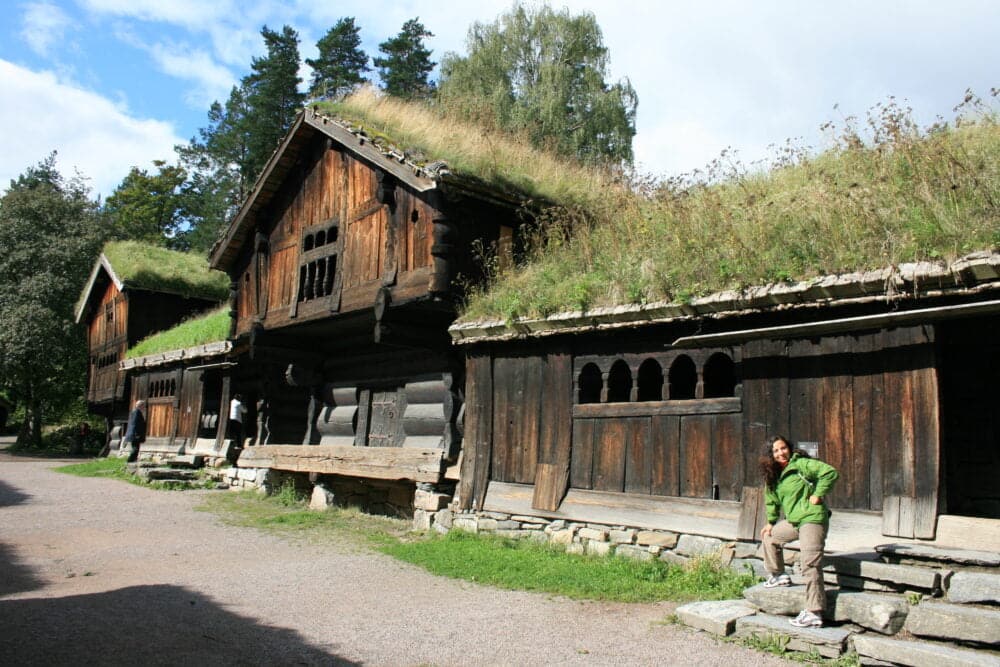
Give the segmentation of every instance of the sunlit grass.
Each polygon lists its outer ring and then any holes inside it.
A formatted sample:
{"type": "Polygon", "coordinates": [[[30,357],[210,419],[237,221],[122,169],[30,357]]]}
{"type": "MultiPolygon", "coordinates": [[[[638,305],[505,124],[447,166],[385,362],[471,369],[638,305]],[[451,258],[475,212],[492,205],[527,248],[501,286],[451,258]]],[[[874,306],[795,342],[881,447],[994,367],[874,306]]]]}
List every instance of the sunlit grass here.
{"type": "Polygon", "coordinates": [[[225,273],[209,269],[207,257],[196,253],[185,253],[136,241],[120,241],[106,244],[103,250],[119,278],[129,287],[171,292],[186,296],[221,301],[229,296],[229,280],[225,273]]]}
{"type": "Polygon", "coordinates": [[[229,333],[231,320],[227,305],[206,314],[195,316],[168,330],[154,334],[140,341],[126,352],[126,357],[131,358],[168,351],[184,349],[200,345],[227,340],[229,333]]]}

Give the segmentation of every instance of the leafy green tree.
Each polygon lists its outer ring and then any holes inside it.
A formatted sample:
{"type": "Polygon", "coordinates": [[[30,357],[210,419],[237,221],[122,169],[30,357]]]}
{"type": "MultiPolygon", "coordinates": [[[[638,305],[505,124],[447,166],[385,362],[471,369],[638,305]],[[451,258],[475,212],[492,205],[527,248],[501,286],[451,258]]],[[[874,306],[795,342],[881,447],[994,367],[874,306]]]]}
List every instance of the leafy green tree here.
{"type": "Polygon", "coordinates": [[[430,60],[431,51],[424,46],[424,39],[433,36],[419,21],[419,17],[406,21],[399,34],[381,43],[378,50],[386,56],[372,59],[377,69],[385,91],[391,95],[408,99],[425,96],[433,90],[433,84],[428,78],[436,63],[430,60]]]}
{"type": "Polygon", "coordinates": [[[181,189],[188,175],[182,167],[168,164],[161,160],[156,160],[153,165],[159,170],[153,174],[134,166],[104,203],[104,210],[114,238],[139,240],[149,243],[184,249],[182,233],[185,221],[184,196],[181,189]]]}
{"type": "Polygon", "coordinates": [[[82,396],[86,367],[86,346],[82,329],[73,322],[73,307],[104,239],[98,207],[89,197],[89,192],[81,179],[64,180],[55,167],[55,152],[14,180],[0,202],[0,386],[25,409],[25,419],[18,437],[19,443],[41,445],[41,425],[46,415],[60,412],[82,396]]]}
{"type": "Polygon", "coordinates": [[[344,95],[367,80],[364,74],[369,71],[368,56],[361,48],[360,28],[356,26],[353,16],[340,19],[317,43],[319,53],[317,59],[306,59],[306,63],[313,69],[310,90],[310,95],[316,98],[330,99],[344,95]]]}
{"type": "Polygon", "coordinates": [[[445,54],[437,97],[444,105],[460,113],[505,130],[526,134],[534,145],[551,147],[560,153],[593,163],[631,163],[637,96],[627,78],[613,84],[607,82],[608,54],[599,25],[591,12],[572,16],[567,9],[556,11],[547,6],[530,8],[517,4],[493,23],[476,23],[470,28],[467,40],[468,55],[445,54]]]}

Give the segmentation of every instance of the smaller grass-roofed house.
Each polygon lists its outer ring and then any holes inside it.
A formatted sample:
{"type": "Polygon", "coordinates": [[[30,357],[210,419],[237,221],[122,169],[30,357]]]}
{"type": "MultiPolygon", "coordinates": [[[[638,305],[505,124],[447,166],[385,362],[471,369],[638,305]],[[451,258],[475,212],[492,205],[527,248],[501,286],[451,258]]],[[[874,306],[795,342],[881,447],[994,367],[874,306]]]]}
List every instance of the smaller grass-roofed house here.
{"type": "Polygon", "coordinates": [[[231,443],[225,439],[229,381],[229,370],[236,364],[227,357],[233,346],[227,339],[231,321],[227,306],[193,317],[170,329],[154,334],[128,350],[126,357],[118,366],[130,379],[130,404],[143,399],[146,405],[147,435],[140,448],[139,459],[174,459],[179,456],[199,457],[220,463],[228,458],[231,443]]]}
{"type": "Polygon", "coordinates": [[[76,307],[75,319],[86,326],[89,356],[87,395],[88,411],[106,418],[112,448],[117,448],[119,435],[113,426],[127,417],[131,393],[127,373],[120,366],[128,349],[153,333],[172,327],[185,318],[216,306],[228,296],[229,286],[224,274],[210,270],[202,257],[137,242],[109,242],[96,261],[76,307]]]}

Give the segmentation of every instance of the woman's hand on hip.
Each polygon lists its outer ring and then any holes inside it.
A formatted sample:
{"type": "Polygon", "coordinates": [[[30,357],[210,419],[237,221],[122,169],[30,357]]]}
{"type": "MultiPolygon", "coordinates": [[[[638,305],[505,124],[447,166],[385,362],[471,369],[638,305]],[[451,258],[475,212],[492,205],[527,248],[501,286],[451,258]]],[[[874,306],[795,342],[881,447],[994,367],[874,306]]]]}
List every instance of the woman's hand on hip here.
{"type": "Polygon", "coordinates": [[[818,505],[822,504],[822,498],[818,496],[814,495],[810,496],[809,501],[812,505],[818,505]]]}
{"type": "Polygon", "coordinates": [[[762,528],[760,532],[761,537],[767,537],[771,535],[773,525],[769,523],[762,528]]]}

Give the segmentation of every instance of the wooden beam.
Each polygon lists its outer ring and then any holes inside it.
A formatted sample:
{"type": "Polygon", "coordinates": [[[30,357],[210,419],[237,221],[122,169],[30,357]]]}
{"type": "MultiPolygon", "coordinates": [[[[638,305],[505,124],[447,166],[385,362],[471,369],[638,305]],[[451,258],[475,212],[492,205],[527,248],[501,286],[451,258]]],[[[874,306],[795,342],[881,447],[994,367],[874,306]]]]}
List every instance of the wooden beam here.
{"type": "Polygon", "coordinates": [[[640,417],[658,415],[704,415],[741,412],[742,408],[742,399],[737,397],[665,401],[654,401],[630,403],[596,403],[573,405],[573,418],[628,417],[640,417]]]}
{"type": "Polygon", "coordinates": [[[591,522],[609,525],[622,525],[710,536],[728,540],[737,539],[738,524],[743,503],[732,501],[718,501],[672,497],[657,497],[635,494],[603,492],[569,489],[557,512],[532,509],[534,486],[493,481],[489,483],[483,509],[488,511],[582,522],[591,522]]]}
{"type": "Polygon", "coordinates": [[[388,447],[359,447],[336,445],[265,445],[245,448],[238,462],[239,467],[266,468],[289,471],[339,475],[390,480],[408,480],[433,483],[439,482],[443,473],[443,450],[388,447]]]}

